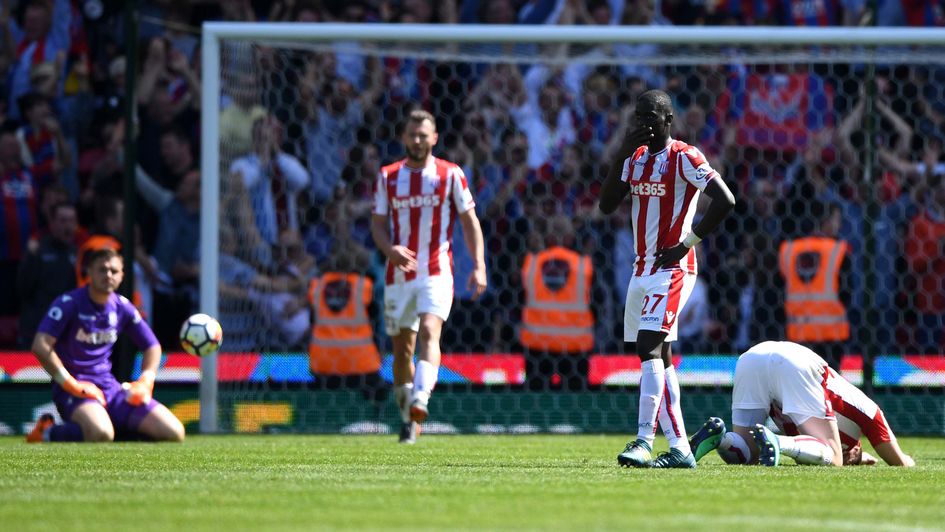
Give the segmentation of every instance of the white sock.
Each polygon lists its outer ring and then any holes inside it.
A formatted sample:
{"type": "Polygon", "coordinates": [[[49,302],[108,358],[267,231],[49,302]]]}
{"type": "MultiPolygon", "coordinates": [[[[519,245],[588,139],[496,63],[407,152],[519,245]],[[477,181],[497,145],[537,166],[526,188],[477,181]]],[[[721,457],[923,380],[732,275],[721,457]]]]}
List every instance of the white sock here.
{"type": "Polygon", "coordinates": [[[403,422],[405,423],[410,421],[409,408],[409,403],[414,385],[411,383],[400,385],[396,385],[394,388],[394,394],[395,402],[399,410],[403,422]]]}
{"type": "Polygon", "coordinates": [[[781,453],[794,459],[798,464],[807,465],[822,465],[827,466],[832,465],[833,455],[833,450],[829,445],[818,439],[810,436],[803,435],[795,437],[777,435],[781,449],[781,453]]]}
{"type": "Polygon", "coordinates": [[[664,369],[666,387],[663,394],[662,406],[659,410],[659,423],[671,447],[682,451],[684,455],[689,454],[691,450],[688,441],[680,404],[680,390],[677,376],[674,367],[670,366],[664,369]]]}
{"type": "Polygon", "coordinates": [[[414,381],[414,386],[415,394],[425,393],[428,397],[436,385],[438,374],[438,367],[425,360],[421,360],[416,365],[416,369],[414,381]]]}
{"type": "Polygon", "coordinates": [[[732,431],[728,431],[723,436],[718,447],[717,452],[724,461],[729,464],[746,464],[750,462],[751,452],[749,446],[743,437],[739,434],[732,431]]]}
{"type": "Polygon", "coordinates": [[[656,422],[665,383],[665,370],[662,359],[657,358],[641,362],[640,399],[638,413],[638,429],[637,438],[646,441],[651,447],[655,438],[656,422]]]}

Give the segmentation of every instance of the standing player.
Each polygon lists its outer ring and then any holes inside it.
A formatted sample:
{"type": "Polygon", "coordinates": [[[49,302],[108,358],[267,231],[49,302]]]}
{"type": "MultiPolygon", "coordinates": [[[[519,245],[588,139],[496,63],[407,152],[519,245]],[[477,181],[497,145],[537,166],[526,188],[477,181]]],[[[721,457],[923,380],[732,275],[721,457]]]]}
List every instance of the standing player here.
{"type": "Polygon", "coordinates": [[[421,422],[428,416],[428,402],[437,379],[440,360],[440,331],[449,313],[453,298],[452,258],[450,248],[453,223],[458,215],[468,248],[476,264],[468,282],[475,300],[487,287],[482,231],[474,209],[475,205],[463,171],[456,164],[432,156],[432,149],[438,139],[434,117],[426,111],[416,110],[409,114],[402,137],[408,157],[382,169],[377,180],[371,230],[375,243],[388,259],[385,282],[384,309],[386,332],[392,337],[394,354],[394,394],[403,419],[399,442],[414,443],[421,422]],[[419,333],[418,363],[414,367],[413,357],[419,333]]]}
{"type": "Polygon", "coordinates": [[[877,460],[861,450],[859,439],[864,434],[883,460],[889,465],[913,467],[915,460],[902,452],[879,406],[827,365],[825,360],[809,349],[796,343],[768,341],[756,345],[740,356],[736,365],[732,412],[733,431],[727,433],[721,418],[711,418],[691,439],[697,460],[717,446],[720,455],[727,463],[744,464],[757,462],[767,466],[778,466],[782,454],[791,457],[799,464],[820,465],[872,465],[877,460]],[[762,424],[770,416],[786,436],[776,435],[762,424]]]}
{"type": "Polygon", "coordinates": [[[640,96],[634,112],[636,127],[627,134],[618,153],[629,154],[620,164],[612,164],[600,193],[600,209],[606,214],[613,213],[629,192],[632,203],[632,221],[637,257],[628,290],[624,319],[624,342],[635,342],[642,369],[637,437],[618,456],[618,463],[624,466],[670,468],[690,468],[696,465],[689,447],[680,406],[678,381],[672,364],[671,343],[677,336],[676,318],[683,308],[695,284],[696,259],[693,247],[718,226],[735,205],[734,197],[719,175],[707,162],[700,149],[669,137],[674,111],[669,97],[664,91],[650,90],[640,96]],[[660,424],[669,441],[670,451],[651,461],[651,454],[658,412],[660,424]],[[707,212],[693,229],[692,224],[700,191],[711,199],[707,212]]]}
{"type": "Polygon", "coordinates": [[[132,304],[125,298],[115,293],[123,278],[123,264],[121,256],[110,247],[90,252],[87,271],[90,277],[89,285],[65,293],[55,300],[40,324],[32,345],[33,353],[53,380],[53,399],[65,424],[54,425],[52,415],[44,414],[27,438],[29,442],[52,441],[112,441],[116,434],[138,435],[158,441],[183,441],[185,434],[183,425],[166,407],[152,398],[153,386],[161,355],[161,348],[152,331],[132,304]],[[119,384],[111,372],[110,354],[119,334],[126,330],[143,353],[142,372],[137,382],[119,384]]]}

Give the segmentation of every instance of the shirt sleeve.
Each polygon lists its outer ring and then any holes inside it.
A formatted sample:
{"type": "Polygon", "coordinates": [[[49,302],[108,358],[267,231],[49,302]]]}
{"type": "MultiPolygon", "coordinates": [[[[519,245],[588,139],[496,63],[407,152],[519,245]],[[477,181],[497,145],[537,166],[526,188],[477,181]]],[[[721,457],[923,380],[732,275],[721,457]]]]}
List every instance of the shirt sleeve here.
{"type": "Polygon", "coordinates": [[[288,188],[292,191],[299,191],[306,187],[309,183],[309,175],[305,168],[298,159],[287,154],[279,154],[278,161],[280,168],[288,183],[288,188]]]}
{"type": "Polygon", "coordinates": [[[623,165],[620,178],[622,182],[629,182],[630,176],[631,161],[633,160],[633,157],[628,157],[623,161],[623,165]]]}
{"type": "Polygon", "coordinates": [[[456,166],[451,170],[453,175],[451,194],[458,213],[463,213],[475,207],[476,204],[469,189],[466,177],[463,171],[460,167],[456,166]]]}
{"type": "Polygon", "coordinates": [[[122,309],[123,321],[122,331],[129,334],[137,347],[142,350],[146,349],[159,344],[159,343],[150,327],[130,301],[122,296],[119,303],[122,309]]]}
{"type": "Polygon", "coordinates": [[[258,165],[252,164],[248,158],[242,158],[233,162],[230,168],[230,173],[240,173],[242,177],[244,186],[248,189],[252,188],[258,182],[260,173],[258,169],[258,165]]]}
{"type": "Polygon", "coordinates": [[[386,171],[381,170],[378,175],[375,181],[373,213],[377,215],[388,215],[388,201],[386,181],[387,177],[386,171]]]}
{"type": "Polygon", "coordinates": [[[719,176],[719,173],[709,165],[703,153],[694,146],[689,146],[684,150],[680,156],[681,172],[682,177],[688,182],[700,190],[704,190],[709,181],[719,176]]]}
{"type": "Polygon", "coordinates": [[[41,321],[36,332],[46,333],[53,337],[58,339],[76,316],[76,304],[72,297],[68,294],[64,294],[55,299],[41,321]]]}

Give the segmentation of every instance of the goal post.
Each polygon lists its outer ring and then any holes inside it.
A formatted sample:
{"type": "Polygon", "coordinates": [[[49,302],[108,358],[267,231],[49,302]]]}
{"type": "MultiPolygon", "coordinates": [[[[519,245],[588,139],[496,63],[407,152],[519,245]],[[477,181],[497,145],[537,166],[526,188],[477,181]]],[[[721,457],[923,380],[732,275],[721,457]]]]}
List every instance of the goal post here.
{"type": "MultiPolygon", "coordinates": [[[[339,43],[359,43],[358,53],[368,57],[427,58],[458,63],[567,65],[577,63],[618,68],[627,64],[654,65],[674,64],[697,68],[701,65],[747,65],[750,73],[759,64],[793,65],[801,72],[813,72],[817,64],[833,73],[834,65],[945,65],[945,30],[929,28],[795,28],[773,27],[632,27],[369,24],[247,23],[207,22],[202,29],[201,169],[200,290],[199,311],[215,316],[220,314],[220,223],[232,205],[222,199],[221,175],[229,170],[232,159],[221,144],[220,118],[224,93],[233,81],[231,69],[257,66],[244,61],[235,67],[224,62],[225,48],[263,46],[275,49],[277,54],[290,50],[335,50],[329,46],[339,43]],[[557,45],[603,45],[662,45],[660,50],[645,56],[593,56],[577,51],[572,53],[533,48],[516,52],[513,45],[557,45]],[[507,55],[484,53],[466,46],[480,44],[504,44],[507,55]]],[[[224,353],[201,359],[200,406],[200,431],[206,433],[236,429],[231,415],[221,428],[219,358],[227,356],[227,329],[224,323],[224,353]]],[[[879,305],[874,299],[874,257],[861,257],[867,270],[859,304],[879,305]]],[[[869,328],[879,326],[861,318],[867,340],[862,346],[867,371],[877,348],[871,343],[879,334],[869,328]]],[[[838,76],[846,83],[863,83],[860,72],[851,71],[838,76]]],[[[262,352],[280,349],[262,340],[252,350],[262,352]]],[[[260,393],[273,392],[265,378],[259,388],[260,393]]],[[[864,182],[878,183],[878,175],[865,175],[864,182]]],[[[834,128],[844,116],[830,116],[834,128]]],[[[285,111],[295,102],[279,101],[285,111]]],[[[614,377],[617,384],[637,384],[614,377]]],[[[873,235],[867,235],[865,243],[869,247],[873,235]]],[[[774,161],[787,166],[787,159],[774,161]]],[[[278,392],[292,385],[279,385],[278,392]]],[[[694,101],[698,94],[686,95],[694,101]]]]}

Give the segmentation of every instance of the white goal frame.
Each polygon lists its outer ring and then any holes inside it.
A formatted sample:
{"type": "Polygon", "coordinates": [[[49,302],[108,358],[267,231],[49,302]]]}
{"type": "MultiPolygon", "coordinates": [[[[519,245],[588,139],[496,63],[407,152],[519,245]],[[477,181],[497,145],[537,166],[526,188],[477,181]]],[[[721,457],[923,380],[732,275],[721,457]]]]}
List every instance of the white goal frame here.
{"type": "MultiPolygon", "coordinates": [[[[218,308],[218,243],[220,183],[219,178],[220,50],[222,40],[243,41],[262,40],[288,43],[340,41],[454,43],[496,42],[505,43],[637,43],[727,45],[857,45],[865,47],[923,45],[945,45],[945,28],[858,28],[842,27],[820,28],[768,27],[615,26],[495,25],[286,23],[251,23],[207,22],[202,27],[201,182],[200,254],[201,258],[199,311],[216,316],[218,308]]],[[[217,358],[215,354],[201,359],[200,404],[200,432],[205,433],[217,432],[217,358]]]]}

